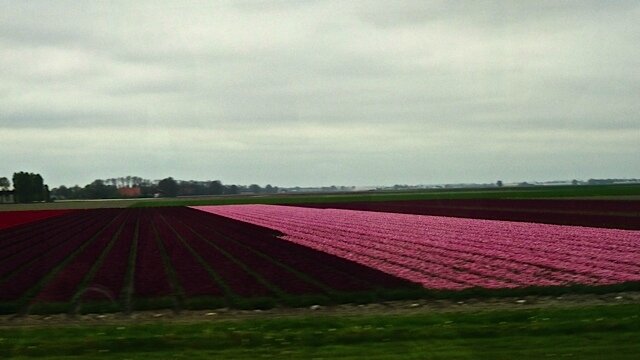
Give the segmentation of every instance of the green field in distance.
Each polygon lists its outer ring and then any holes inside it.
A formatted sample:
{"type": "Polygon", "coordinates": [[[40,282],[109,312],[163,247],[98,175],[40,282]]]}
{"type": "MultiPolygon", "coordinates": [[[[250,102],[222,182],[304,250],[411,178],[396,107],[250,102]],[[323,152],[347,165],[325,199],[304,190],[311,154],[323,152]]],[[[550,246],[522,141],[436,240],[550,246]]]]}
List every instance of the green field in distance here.
{"type": "Polygon", "coordinates": [[[159,199],[142,200],[131,205],[135,207],[158,206],[184,206],[207,205],[242,204],[285,204],[335,202],[420,200],[471,199],[531,199],[554,198],[609,198],[622,200],[627,199],[640,199],[640,184],[625,185],[593,185],[571,186],[542,186],[520,187],[486,188],[435,189],[408,191],[373,191],[349,193],[289,194],[230,196],[159,199]]]}

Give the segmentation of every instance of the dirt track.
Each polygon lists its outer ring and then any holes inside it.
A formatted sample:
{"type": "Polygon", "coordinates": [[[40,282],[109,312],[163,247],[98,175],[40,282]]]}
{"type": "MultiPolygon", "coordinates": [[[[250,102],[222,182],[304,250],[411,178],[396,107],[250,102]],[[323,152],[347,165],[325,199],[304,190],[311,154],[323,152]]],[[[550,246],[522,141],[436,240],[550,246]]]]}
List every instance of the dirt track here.
{"type": "Polygon", "coordinates": [[[309,315],[336,316],[378,315],[461,312],[474,312],[496,310],[506,310],[574,307],[598,305],[629,304],[640,304],[640,292],[624,292],[598,295],[571,294],[560,296],[530,296],[514,298],[468,299],[464,301],[434,300],[397,301],[360,305],[349,304],[333,306],[315,306],[303,308],[276,308],[268,310],[238,310],[225,308],[206,310],[174,312],[167,310],[136,312],[130,315],[120,313],[106,314],[88,314],[71,317],[64,314],[52,315],[31,315],[20,317],[9,315],[0,316],[0,328],[15,327],[54,326],[98,324],[123,324],[165,322],[193,322],[226,320],[261,319],[305,316],[309,315]]]}

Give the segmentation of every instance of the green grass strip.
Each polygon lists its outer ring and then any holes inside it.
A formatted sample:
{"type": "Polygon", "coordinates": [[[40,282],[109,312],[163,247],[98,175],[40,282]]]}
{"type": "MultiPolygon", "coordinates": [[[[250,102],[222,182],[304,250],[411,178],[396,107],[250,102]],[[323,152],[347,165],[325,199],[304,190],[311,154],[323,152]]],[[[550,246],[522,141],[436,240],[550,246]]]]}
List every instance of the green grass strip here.
{"type": "Polygon", "coordinates": [[[636,359],[640,349],[640,304],[622,304],[503,310],[446,312],[428,311],[400,314],[373,313],[347,316],[324,314],[291,316],[282,318],[250,317],[239,320],[205,320],[189,322],[158,321],[146,324],[128,323],[101,325],[94,324],[63,326],[36,326],[0,329],[0,358],[74,359],[115,359],[172,358],[181,356],[192,359],[219,358],[247,359],[268,358],[304,359],[319,358],[362,359],[541,359],[545,358],[608,359],[636,359]]]}

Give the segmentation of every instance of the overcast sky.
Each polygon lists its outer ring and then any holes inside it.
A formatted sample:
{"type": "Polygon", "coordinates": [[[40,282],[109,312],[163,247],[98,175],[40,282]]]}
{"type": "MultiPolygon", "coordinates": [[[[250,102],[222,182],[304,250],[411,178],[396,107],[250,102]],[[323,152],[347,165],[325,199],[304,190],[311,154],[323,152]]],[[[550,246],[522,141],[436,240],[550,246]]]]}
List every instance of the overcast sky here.
{"type": "Polygon", "coordinates": [[[157,180],[165,177],[280,186],[418,184],[630,177],[640,176],[640,1],[300,1],[0,1],[0,176],[10,177],[16,170],[39,172],[51,186],[91,183],[94,179],[133,175],[157,180]]]}

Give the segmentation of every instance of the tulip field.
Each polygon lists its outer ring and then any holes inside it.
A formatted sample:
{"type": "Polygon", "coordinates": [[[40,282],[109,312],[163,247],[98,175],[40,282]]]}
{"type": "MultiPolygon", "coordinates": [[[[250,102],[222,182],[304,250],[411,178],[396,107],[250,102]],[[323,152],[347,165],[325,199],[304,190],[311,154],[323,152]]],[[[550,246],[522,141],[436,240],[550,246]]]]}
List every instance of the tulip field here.
{"type": "Polygon", "coordinates": [[[72,311],[91,303],[106,304],[113,310],[132,310],[149,307],[165,307],[182,308],[212,306],[260,307],[278,303],[293,305],[348,298],[364,293],[371,294],[393,290],[418,288],[414,283],[336,256],[280,239],[277,231],[183,207],[148,209],[106,209],[78,211],[32,223],[10,227],[0,231],[0,309],[4,312],[22,312],[40,308],[62,311],[72,311]]]}
{"type": "Polygon", "coordinates": [[[25,224],[48,218],[54,217],[68,213],[73,210],[44,210],[40,211],[6,211],[1,213],[0,220],[0,230],[6,228],[22,224],[25,224]]]}
{"type": "Polygon", "coordinates": [[[368,201],[316,203],[299,204],[295,205],[316,208],[329,208],[396,213],[445,216],[481,219],[501,220],[595,227],[640,230],[640,201],[572,199],[553,200],[547,199],[447,199],[445,200],[368,201]]]}
{"type": "Polygon", "coordinates": [[[457,290],[474,287],[487,288],[512,288],[532,286],[562,286],[574,284],[601,285],[640,281],[640,231],[591,228],[515,222],[415,215],[335,209],[325,209],[264,205],[197,206],[201,210],[281,231],[286,240],[350,260],[420,284],[429,289],[457,290]]]}
{"type": "Polygon", "coordinates": [[[211,206],[76,210],[70,211],[0,213],[4,226],[0,230],[0,313],[10,313],[87,311],[97,308],[126,312],[145,308],[170,308],[177,309],[224,307],[257,308],[276,306],[305,306],[318,303],[362,302],[448,293],[461,293],[468,290],[503,291],[580,286],[601,287],[640,284],[640,231],[630,230],[424,215],[397,212],[273,205],[223,205],[211,206]]]}

